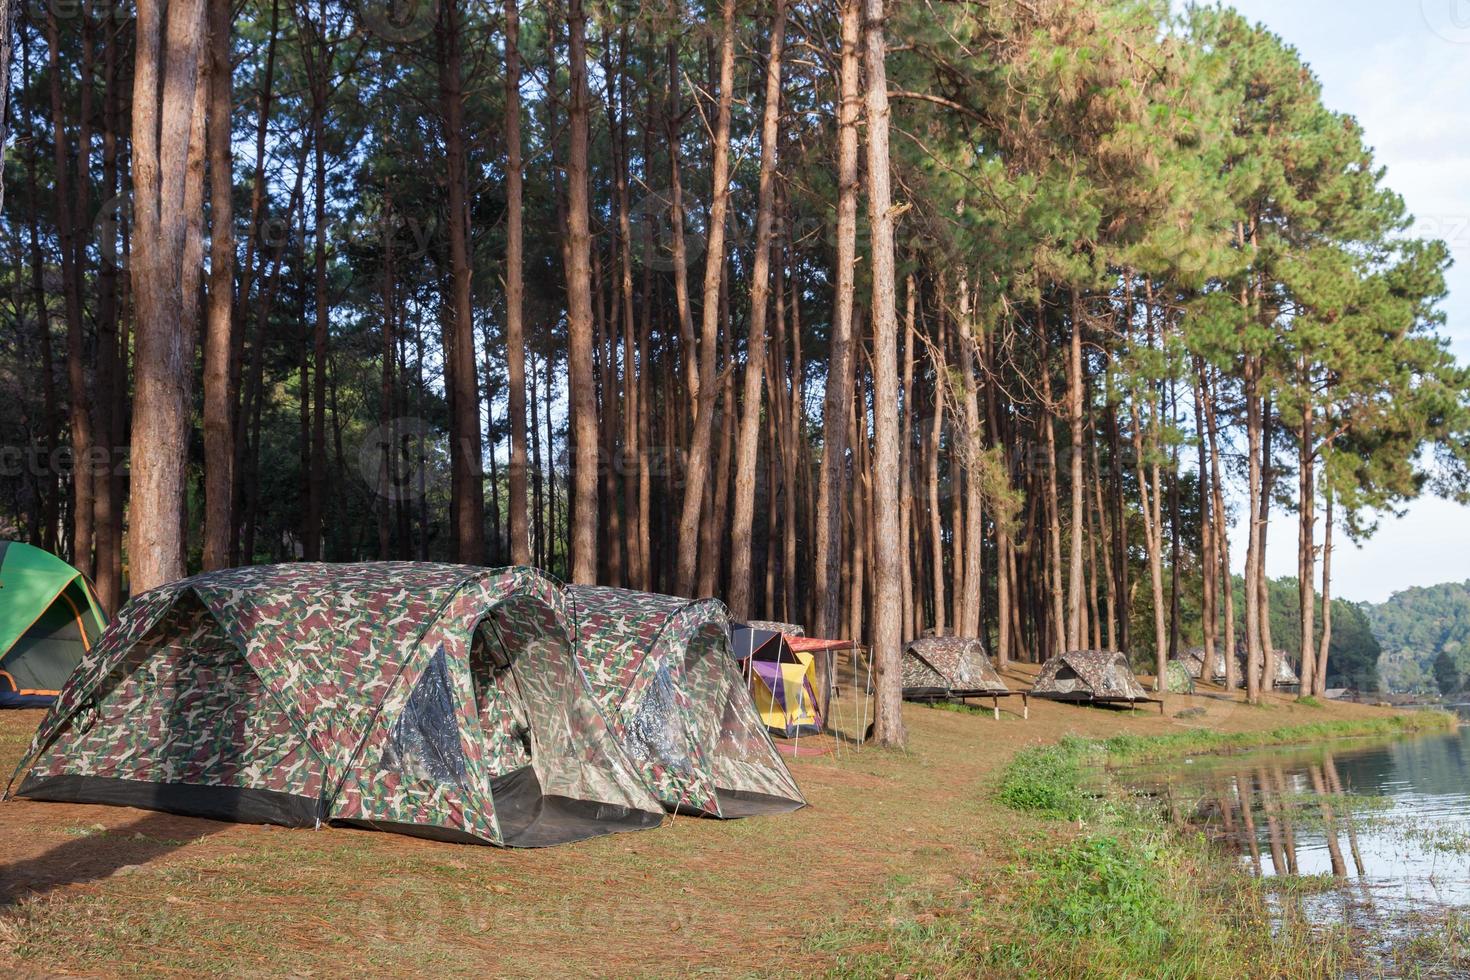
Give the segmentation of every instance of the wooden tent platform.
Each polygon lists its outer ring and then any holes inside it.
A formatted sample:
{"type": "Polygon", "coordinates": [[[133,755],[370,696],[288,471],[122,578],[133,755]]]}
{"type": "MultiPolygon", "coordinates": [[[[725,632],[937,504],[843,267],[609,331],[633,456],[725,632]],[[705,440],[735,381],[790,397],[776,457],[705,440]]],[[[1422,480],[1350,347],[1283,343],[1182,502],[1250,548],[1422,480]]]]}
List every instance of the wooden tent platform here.
{"type": "Polygon", "coordinates": [[[964,690],[936,689],[907,689],[903,695],[904,700],[920,703],[929,704],[944,702],[964,704],[970,700],[980,700],[989,699],[992,703],[992,713],[994,718],[999,719],[999,699],[1019,696],[1022,700],[1023,706],[1022,715],[1023,719],[1029,719],[1029,691],[964,690]]]}
{"type": "Polygon", "coordinates": [[[1138,703],[1152,703],[1158,705],[1160,714],[1164,714],[1164,701],[1160,698],[1145,697],[1141,698],[1109,697],[1096,697],[1089,693],[1066,694],[1056,693],[1039,693],[1032,691],[1031,696],[1065,703],[1111,705],[1126,704],[1135,710],[1138,703]]]}

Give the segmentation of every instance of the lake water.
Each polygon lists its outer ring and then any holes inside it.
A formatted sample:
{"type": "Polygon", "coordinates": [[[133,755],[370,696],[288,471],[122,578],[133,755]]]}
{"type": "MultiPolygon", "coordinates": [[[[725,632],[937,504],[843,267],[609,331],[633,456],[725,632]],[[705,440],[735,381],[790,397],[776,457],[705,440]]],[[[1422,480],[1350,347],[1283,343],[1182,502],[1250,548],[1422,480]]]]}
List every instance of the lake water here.
{"type": "Polygon", "coordinates": [[[1261,875],[1334,876],[1341,887],[1324,889],[1312,902],[1312,917],[1321,920],[1346,916],[1360,923],[1365,914],[1396,920],[1449,906],[1470,910],[1470,726],[1456,733],[1377,741],[1344,741],[1309,747],[1272,749],[1222,757],[1203,757],[1167,766],[1119,770],[1114,776],[1135,792],[1160,800],[1176,820],[1202,830],[1248,868],[1261,875]]]}

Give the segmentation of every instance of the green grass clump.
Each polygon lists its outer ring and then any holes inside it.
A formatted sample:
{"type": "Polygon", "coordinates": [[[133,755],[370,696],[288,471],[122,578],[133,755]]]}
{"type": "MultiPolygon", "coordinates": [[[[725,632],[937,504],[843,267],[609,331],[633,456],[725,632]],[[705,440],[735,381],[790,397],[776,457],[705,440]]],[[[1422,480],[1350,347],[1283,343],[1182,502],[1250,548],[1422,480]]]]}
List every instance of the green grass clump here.
{"type": "Polygon", "coordinates": [[[1159,956],[1172,931],[1170,926],[1180,911],[1169,902],[1159,847],[1153,842],[1140,842],[1108,834],[1079,839],[1059,848],[1048,849],[1031,856],[1039,872],[1036,884],[1041,898],[1031,909],[1036,930],[1071,939],[1100,938],[1119,945],[1128,958],[1159,956]]]}
{"type": "Polygon", "coordinates": [[[1030,748],[1020,752],[1004,772],[998,794],[1000,802],[1012,809],[1045,817],[1068,820],[1081,820],[1093,810],[1093,801],[1082,789],[1085,766],[1090,762],[1098,761],[1096,743],[1069,736],[1059,744],[1030,748]]]}
{"type": "Polygon", "coordinates": [[[1224,752],[1277,745],[1301,744],[1337,739],[1451,731],[1457,726],[1457,720],[1451,713],[1436,711],[1418,711],[1379,718],[1316,722],[1267,730],[1229,733],[1205,730],[1148,736],[1121,734],[1104,740],[1102,744],[1112,763],[1134,763],[1159,760],[1194,754],[1224,752]]]}

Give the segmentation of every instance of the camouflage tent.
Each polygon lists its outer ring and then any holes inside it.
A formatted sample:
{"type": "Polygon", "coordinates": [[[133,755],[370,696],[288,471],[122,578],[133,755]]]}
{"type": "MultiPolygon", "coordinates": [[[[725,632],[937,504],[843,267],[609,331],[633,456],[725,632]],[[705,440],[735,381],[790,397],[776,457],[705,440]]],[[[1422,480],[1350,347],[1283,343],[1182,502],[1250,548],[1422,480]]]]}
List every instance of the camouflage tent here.
{"type": "Polygon", "coordinates": [[[1274,685],[1279,688],[1300,686],[1301,681],[1285,650],[1277,650],[1275,654],[1275,676],[1274,685]]]}
{"type": "Polygon", "coordinates": [[[943,637],[922,637],[911,642],[905,650],[901,664],[903,695],[906,699],[923,700],[951,697],[987,696],[1009,694],[1007,686],[992,666],[981,641],[975,638],[943,637]]]}
{"type": "Polygon", "coordinates": [[[1194,680],[1187,666],[1178,659],[1167,661],[1165,676],[1165,688],[1169,693],[1180,694],[1195,694],[1194,680]]]}
{"type": "Polygon", "coordinates": [[[1031,692],[1032,696],[1056,700],[1104,703],[1113,702],[1133,703],[1155,701],[1134,677],[1126,655],[1116,651],[1071,651],[1044,662],[1031,692]]]}
{"type": "Polygon", "coordinates": [[[570,586],[565,591],[577,628],[577,650],[594,692],[647,785],[668,810],[726,818],[789,811],[806,803],[764,726],[730,652],[728,615],[718,600],[695,601],[597,586],[570,586]]]}
{"type": "Polygon", "coordinates": [[[753,630],[767,631],[777,633],[787,637],[802,637],[806,635],[804,626],[776,621],[756,620],[748,620],[743,625],[753,630]]]}
{"type": "Polygon", "coordinates": [[[302,826],[331,821],[451,840],[535,847],[659,824],[663,812],[621,752],[575,661],[571,628],[558,587],[534,571],[410,563],[297,564],[211,572],[134,597],[62,690],[17,771],[20,795],[36,799],[132,805],[214,818],[302,826]]]}
{"type": "MultiPolygon", "coordinates": [[[[1300,679],[1286,651],[1277,649],[1275,656],[1276,665],[1274,686],[1278,688],[1300,686],[1300,679]]],[[[1204,649],[1199,647],[1184,650],[1177,659],[1195,680],[1199,679],[1203,671],[1204,649]]],[[[1223,651],[1217,651],[1214,675],[1212,679],[1216,684],[1224,684],[1226,678],[1223,651]]],[[[1235,653],[1236,679],[1236,688],[1244,687],[1245,672],[1244,657],[1240,650],[1235,653]]]]}
{"type": "MultiPolygon", "coordinates": [[[[1201,679],[1204,671],[1204,660],[1205,652],[1203,647],[1190,647],[1180,653],[1177,659],[1192,679],[1197,681],[1201,679]]],[[[1221,652],[1217,650],[1212,680],[1216,683],[1223,683],[1225,679],[1225,661],[1221,652]]]]}

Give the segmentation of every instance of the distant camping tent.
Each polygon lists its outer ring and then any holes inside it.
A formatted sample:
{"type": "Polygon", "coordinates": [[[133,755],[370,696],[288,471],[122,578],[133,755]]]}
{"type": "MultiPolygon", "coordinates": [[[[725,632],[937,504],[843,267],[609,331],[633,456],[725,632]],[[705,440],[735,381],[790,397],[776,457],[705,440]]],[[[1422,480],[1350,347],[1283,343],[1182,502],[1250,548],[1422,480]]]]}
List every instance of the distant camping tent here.
{"type": "Polygon", "coordinates": [[[235,569],[197,576],[139,595],[127,605],[64,688],[22,762],[19,794],[33,799],[129,805],[220,819],[304,826],[330,821],[446,840],[532,847],[658,825],[664,814],[620,749],[578,669],[560,589],[536,572],[407,562],[350,565],[300,564],[235,569]]]}
{"type": "Polygon", "coordinates": [[[86,578],[60,558],[22,542],[0,541],[0,707],[42,707],[50,705],[86,652],[97,642],[107,622],[86,578]]]}
{"type": "Polygon", "coordinates": [[[992,665],[981,641],[977,638],[969,638],[928,635],[911,641],[904,653],[901,663],[902,694],[906,700],[930,702],[949,699],[990,698],[998,718],[998,698],[1009,697],[1012,693],[992,665]]]}
{"type": "Polygon", "coordinates": [[[1149,702],[1158,703],[1162,713],[1163,701],[1151,697],[1134,676],[1126,656],[1118,651],[1072,651],[1050,659],[1044,663],[1031,692],[1032,696],[1054,700],[1093,703],[1128,703],[1149,702]]]}
{"type": "Polygon", "coordinates": [[[1180,694],[1195,694],[1195,682],[1187,666],[1178,659],[1167,661],[1165,677],[1165,688],[1169,693],[1180,694]]]}
{"type": "MultiPolygon", "coordinates": [[[[1177,660],[1195,682],[1201,680],[1204,670],[1204,662],[1205,652],[1203,647],[1190,647],[1180,653],[1177,660]]],[[[1223,683],[1225,679],[1225,663],[1223,651],[1216,651],[1212,681],[1216,683],[1223,683]]]]}
{"type": "MultiPolygon", "coordinates": [[[[1300,679],[1286,651],[1277,649],[1274,687],[1285,688],[1300,686],[1300,679]]],[[[1204,648],[1194,647],[1181,652],[1178,660],[1195,680],[1199,680],[1203,671],[1204,648]]],[[[1224,655],[1222,651],[1217,651],[1213,682],[1219,684],[1224,684],[1226,679],[1224,655]]],[[[1238,650],[1235,655],[1236,677],[1236,688],[1244,687],[1245,674],[1244,657],[1238,650]]]]}
{"type": "Polygon", "coordinates": [[[1279,688],[1294,687],[1299,687],[1301,682],[1298,674],[1284,650],[1277,650],[1275,656],[1275,686],[1279,688]]]}
{"type": "Polygon", "coordinates": [[[763,621],[731,626],[731,650],[748,680],[756,708],[767,728],[775,735],[786,738],[821,733],[823,724],[822,711],[818,696],[817,658],[814,652],[793,649],[792,643],[803,638],[804,630],[797,625],[763,621]]]}
{"type": "Polygon", "coordinates": [[[654,795],[671,811],[726,818],[790,811],[805,805],[805,800],[765,728],[731,654],[728,615],[722,603],[712,599],[697,601],[597,586],[571,586],[564,590],[576,625],[578,655],[597,698],[612,722],[619,740],[654,795]]]}
{"type": "Polygon", "coordinates": [[[901,665],[903,697],[913,700],[925,700],[1010,694],[1009,689],[991,664],[981,641],[975,638],[944,637],[932,636],[913,640],[905,650],[901,665]]]}

